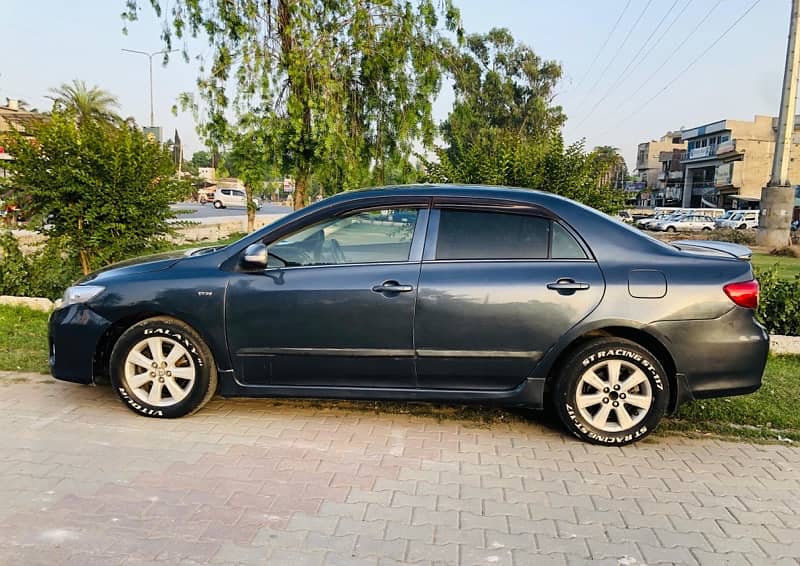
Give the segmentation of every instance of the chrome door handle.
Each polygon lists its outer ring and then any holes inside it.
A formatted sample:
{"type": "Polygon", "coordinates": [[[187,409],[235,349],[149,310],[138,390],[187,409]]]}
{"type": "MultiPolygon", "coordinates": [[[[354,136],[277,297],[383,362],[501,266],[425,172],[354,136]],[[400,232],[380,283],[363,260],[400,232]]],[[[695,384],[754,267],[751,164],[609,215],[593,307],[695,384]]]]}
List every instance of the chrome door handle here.
{"type": "Polygon", "coordinates": [[[386,281],[383,283],[372,287],[372,292],[383,293],[394,293],[409,292],[413,291],[413,286],[409,285],[402,285],[395,281],[386,281]]]}
{"type": "Polygon", "coordinates": [[[560,279],[555,282],[549,283],[546,285],[548,289],[557,291],[560,293],[568,293],[582,290],[586,290],[590,288],[589,283],[577,282],[571,279],[565,279],[560,279]]]}

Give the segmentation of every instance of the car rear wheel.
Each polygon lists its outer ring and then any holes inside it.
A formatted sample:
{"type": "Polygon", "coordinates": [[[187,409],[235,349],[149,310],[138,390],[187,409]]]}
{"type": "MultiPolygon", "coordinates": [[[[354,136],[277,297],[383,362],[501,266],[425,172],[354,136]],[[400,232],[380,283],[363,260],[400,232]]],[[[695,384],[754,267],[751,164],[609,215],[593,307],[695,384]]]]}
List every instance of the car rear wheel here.
{"type": "Polygon", "coordinates": [[[657,359],[646,349],[631,341],[617,338],[597,338],[586,343],[571,355],[556,381],[553,400],[560,419],[571,432],[583,440],[596,444],[626,445],[643,438],[655,429],[666,411],[669,398],[669,385],[664,369],[657,359]]]}
{"type": "Polygon", "coordinates": [[[703,227],[702,230],[705,231],[709,231],[712,229],[709,227],[703,227]]]}
{"type": "Polygon", "coordinates": [[[673,226],[668,226],[666,229],[667,232],[676,232],[676,228],[673,226]]]}
{"type": "Polygon", "coordinates": [[[216,391],[217,383],[217,374],[213,358],[209,349],[197,333],[189,326],[177,320],[165,317],[146,319],[134,325],[123,333],[115,345],[111,355],[110,372],[112,385],[127,407],[138,414],[160,418],[176,418],[195,412],[208,402],[216,391]]]}
{"type": "Polygon", "coordinates": [[[224,208],[223,203],[219,200],[215,200],[213,204],[214,208],[219,209],[220,209],[224,208]]]}

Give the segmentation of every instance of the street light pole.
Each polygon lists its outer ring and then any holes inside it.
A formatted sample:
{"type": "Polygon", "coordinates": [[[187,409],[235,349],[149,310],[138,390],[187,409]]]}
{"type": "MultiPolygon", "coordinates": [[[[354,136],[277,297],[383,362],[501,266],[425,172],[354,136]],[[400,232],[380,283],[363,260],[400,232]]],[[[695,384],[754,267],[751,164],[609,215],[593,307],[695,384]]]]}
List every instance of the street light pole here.
{"type": "Polygon", "coordinates": [[[150,53],[149,52],[127,49],[123,48],[122,51],[130,53],[143,55],[149,58],[149,82],[150,104],[150,126],[154,127],[154,105],[153,82],[153,56],[158,55],[175,52],[179,50],[162,50],[150,53]]]}

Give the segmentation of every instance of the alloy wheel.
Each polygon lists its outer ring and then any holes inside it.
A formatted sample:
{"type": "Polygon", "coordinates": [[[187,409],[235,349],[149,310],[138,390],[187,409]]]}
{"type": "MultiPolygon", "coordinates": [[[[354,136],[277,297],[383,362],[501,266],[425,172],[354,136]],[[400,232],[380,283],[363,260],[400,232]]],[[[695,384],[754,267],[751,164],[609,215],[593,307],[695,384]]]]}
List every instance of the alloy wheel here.
{"type": "Polygon", "coordinates": [[[167,407],[177,404],[189,395],[194,385],[196,376],[195,364],[188,350],[175,340],[163,337],[150,337],[139,341],[129,352],[125,360],[124,377],[131,391],[139,400],[152,406],[167,407]]]}
{"type": "Polygon", "coordinates": [[[653,392],[648,378],[640,368],[623,360],[613,359],[594,364],[581,375],[576,392],[576,405],[582,417],[596,429],[608,433],[624,431],[633,428],[644,420],[653,403],[653,392]]]}

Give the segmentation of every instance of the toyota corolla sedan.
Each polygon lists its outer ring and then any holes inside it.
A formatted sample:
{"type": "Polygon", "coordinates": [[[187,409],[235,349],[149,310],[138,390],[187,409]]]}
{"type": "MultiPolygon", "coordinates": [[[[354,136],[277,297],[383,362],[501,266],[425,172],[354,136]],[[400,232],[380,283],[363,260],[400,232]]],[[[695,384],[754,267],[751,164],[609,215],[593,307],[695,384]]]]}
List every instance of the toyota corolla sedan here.
{"type": "Polygon", "coordinates": [[[172,419],[195,412],[216,393],[226,396],[373,399],[489,403],[537,408],[553,405],[568,431],[589,442],[620,445],[636,441],[653,431],[664,414],[693,399],[744,394],[759,388],[768,350],[768,335],[755,318],[758,295],[746,248],[729,244],[685,241],[667,245],[581,204],[547,193],[519,189],[425,185],[346,192],[295,212],[229,246],[143,258],[100,270],[71,287],[50,320],[50,365],[55,378],[89,384],[107,376],[124,404],[139,415],[172,419]]]}

